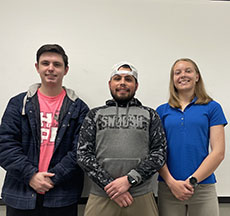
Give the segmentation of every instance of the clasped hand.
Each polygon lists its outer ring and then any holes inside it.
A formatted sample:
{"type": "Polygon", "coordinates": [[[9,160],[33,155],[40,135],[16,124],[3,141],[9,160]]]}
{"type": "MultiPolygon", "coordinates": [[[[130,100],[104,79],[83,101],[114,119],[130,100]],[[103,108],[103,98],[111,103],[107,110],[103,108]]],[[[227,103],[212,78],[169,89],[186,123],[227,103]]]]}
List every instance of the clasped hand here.
{"type": "Polygon", "coordinates": [[[194,188],[192,187],[188,181],[182,181],[178,180],[174,182],[170,187],[170,189],[174,196],[178,199],[182,201],[187,200],[192,196],[194,192],[194,188]]]}
{"type": "Polygon", "coordinates": [[[128,181],[127,176],[123,176],[116,179],[107,185],[106,185],[104,189],[110,198],[111,199],[115,201],[120,207],[126,207],[131,205],[133,201],[133,197],[131,195],[128,191],[131,186],[129,182],[128,181]]]}
{"type": "Polygon", "coordinates": [[[54,173],[42,172],[38,172],[33,175],[29,183],[30,186],[38,193],[44,193],[48,191],[54,187],[54,185],[51,179],[55,174],[54,173]]]}

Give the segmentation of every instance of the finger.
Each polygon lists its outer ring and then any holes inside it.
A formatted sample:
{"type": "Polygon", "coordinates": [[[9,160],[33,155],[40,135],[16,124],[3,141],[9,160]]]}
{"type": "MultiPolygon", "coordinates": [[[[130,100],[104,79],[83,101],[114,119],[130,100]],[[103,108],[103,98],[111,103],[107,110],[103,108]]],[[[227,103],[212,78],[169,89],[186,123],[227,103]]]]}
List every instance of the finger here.
{"type": "Polygon", "coordinates": [[[118,202],[118,205],[121,207],[123,207],[123,203],[122,202],[118,202]]]}
{"type": "Polygon", "coordinates": [[[115,191],[106,191],[107,195],[110,197],[112,197],[115,193],[115,191]]]}
{"type": "Polygon", "coordinates": [[[128,198],[126,201],[129,207],[132,203],[132,200],[128,198]]]}
{"type": "Polygon", "coordinates": [[[189,183],[185,185],[185,188],[188,189],[188,190],[193,192],[194,190],[194,189],[189,183]]]}
{"type": "Polygon", "coordinates": [[[118,198],[118,200],[113,200],[121,207],[123,207],[122,200],[121,202],[118,198]]]}
{"type": "Polygon", "coordinates": [[[118,192],[113,195],[111,197],[112,200],[117,198],[117,196],[118,198],[120,194],[118,192]]]}
{"type": "Polygon", "coordinates": [[[50,184],[53,185],[54,185],[53,181],[49,178],[51,177],[45,177],[45,181],[50,184]]]}
{"type": "Polygon", "coordinates": [[[191,195],[184,195],[183,198],[183,200],[187,200],[191,198],[191,195]]]}
{"type": "Polygon", "coordinates": [[[126,192],[127,196],[129,199],[129,200],[133,201],[133,199],[132,195],[128,192],[126,192]]]}
{"type": "Polygon", "coordinates": [[[116,189],[111,187],[107,189],[106,192],[110,197],[114,195],[116,193],[116,189]]]}
{"type": "Polygon", "coordinates": [[[113,183],[110,183],[104,187],[105,192],[106,191],[110,189],[112,185],[111,184],[113,183]]]}
{"type": "Polygon", "coordinates": [[[41,189],[48,191],[49,190],[54,187],[53,185],[47,182],[45,182],[41,185],[41,189]]]}
{"type": "Polygon", "coordinates": [[[123,201],[123,205],[126,207],[131,205],[132,203],[132,199],[130,199],[130,197],[128,195],[124,197],[123,201]]]}
{"type": "Polygon", "coordinates": [[[114,193],[112,188],[110,188],[106,190],[106,192],[108,195],[112,195],[114,193]]]}
{"type": "Polygon", "coordinates": [[[117,198],[120,194],[121,196],[121,192],[115,189],[111,190],[113,191],[107,192],[107,193],[110,198],[113,199],[117,198]]]}
{"type": "Polygon", "coordinates": [[[48,172],[44,173],[44,176],[47,177],[52,177],[56,174],[55,173],[51,173],[48,172]]]}
{"type": "Polygon", "coordinates": [[[193,192],[189,190],[187,190],[184,194],[187,196],[192,196],[194,192],[193,192]]]}
{"type": "Polygon", "coordinates": [[[126,201],[127,200],[124,200],[122,201],[123,207],[127,207],[128,205],[126,201]]]}

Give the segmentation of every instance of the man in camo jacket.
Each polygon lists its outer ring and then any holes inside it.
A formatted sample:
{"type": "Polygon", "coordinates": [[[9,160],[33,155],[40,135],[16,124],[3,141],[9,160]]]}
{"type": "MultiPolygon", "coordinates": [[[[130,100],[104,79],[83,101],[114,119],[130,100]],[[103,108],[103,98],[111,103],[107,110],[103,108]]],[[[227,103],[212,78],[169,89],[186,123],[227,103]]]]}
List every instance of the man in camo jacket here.
{"type": "Polygon", "coordinates": [[[85,216],[125,216],[123,215],[132,216],[157,216],[158,212],[153,193],[154,184],[153,175],[165,164],[166,156],[166,140],[160,119],[155,110],[142,105],[140,101],[134,97],[138,84],[137,70],[133,65],[127,62],[121,62],[113,67],[111,77],[109,82],[109,86],[113,100],[107,100],[106,105],[92,109],[88,114],[83,123],[80,134],[79,139],[77,154],[79,164],[93,181],[85,211],[85,216]]]}

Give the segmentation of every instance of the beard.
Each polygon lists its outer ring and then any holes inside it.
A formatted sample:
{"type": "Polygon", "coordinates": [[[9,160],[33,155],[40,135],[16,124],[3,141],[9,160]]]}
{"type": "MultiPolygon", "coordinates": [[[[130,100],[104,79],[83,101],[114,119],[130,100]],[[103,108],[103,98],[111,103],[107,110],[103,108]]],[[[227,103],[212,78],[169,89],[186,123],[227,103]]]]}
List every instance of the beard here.
{"type": "Polygon", "coordinates": [[[126,104],[135,96],[135,92],[131,94],[130,94],[127,96],[119,96],[116,94],[115,94],[110,90],[112,96],[115,101],[119,104],[126,104]]]}

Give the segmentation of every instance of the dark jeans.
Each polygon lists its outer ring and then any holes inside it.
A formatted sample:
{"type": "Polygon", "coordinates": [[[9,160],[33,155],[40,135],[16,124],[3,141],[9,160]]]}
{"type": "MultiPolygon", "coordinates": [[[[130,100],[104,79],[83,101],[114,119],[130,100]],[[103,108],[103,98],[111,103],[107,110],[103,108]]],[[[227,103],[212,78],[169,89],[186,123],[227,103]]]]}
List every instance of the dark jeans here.
{"type": "Polygon", "coordinates": [[[39,194],[37,196],[36,206],[35,209],[30,210],[26,210],[16,209],[9,206],[6,207],[6,216],[75,216],[79,215],[76,213],[78,212],[77,203],[74,204],[69,206],[53,208],[43,207],[43,202],[44,196],[39,194]]]}

